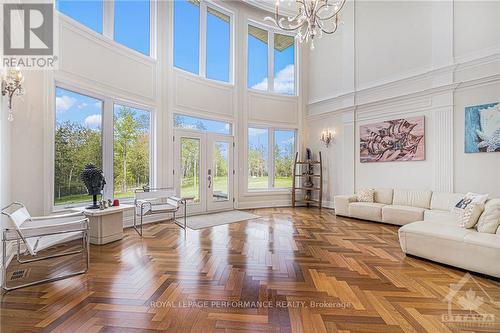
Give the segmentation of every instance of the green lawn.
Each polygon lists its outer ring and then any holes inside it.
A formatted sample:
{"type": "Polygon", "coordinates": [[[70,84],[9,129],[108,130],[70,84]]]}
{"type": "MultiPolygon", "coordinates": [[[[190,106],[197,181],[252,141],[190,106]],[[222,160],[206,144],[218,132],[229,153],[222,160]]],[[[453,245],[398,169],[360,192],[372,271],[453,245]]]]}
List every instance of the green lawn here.
{"type": "MultiPolygon", "coordinates": [[[[55,205],[66,205],[74,203],[92,202],[92,196],[85,194],[80,195],[72,195],[59,198],[55,200],[55,205]]],[[[185,180],[181,189],[181,196],[194,196],[196,203],[199,199],[198,188],[193,186],[193,179],[185,179],[185,180]]],[[[255,189],[266,189],[268,186],[268,176],[263,177],[248,177],[248,187],[250,190],[255,189]]],[[[213,186],[215,191],[227,193],[227,177],[219,177],[215,179],[213,186]]],[[[292,177],[280,177],[275,179],[275,188],[290,188],[292,184],[292,177]]],[[[128,198],[134,198],[134,192],[132,189],[131,191],[122,193],[115,193],[113,197],[119,199],[128,198]]],[[[98,196],[98,200],[100,200],[100,196],[98,196]]]]}
{"type": "MultiPolygon", "coordinates": [[[[66,205],[74,203],[78,203],[91,202],[92,200],[92,196],[87,194],[82,194],[78,195],[74,195],[66,196],[60,198],[56,198],[55,203],[55,205],[66,205]]],[[[134,192],[132,189],[131,191],[122,193],[116,193],[114,194],[114,198],[118,199],[129,198],[134,198],[134,192]]],[[[99,195],[97,200],[101,200],[101,196],[99,195]]]]}
{"type": "MultiPolygon", "coordinates": [[[[255,189],[264,189],[268,188],[268,178],[269,177],[266,176],[262,177],[249,177],[248,180],[248,187],[250,190],[255,189]]],[[[290,188],[292,185],[292,177],[279,177],[275,178],[275,188],[290,188]]]]}
{"type": "MultiPolygon", "coordinates": [[[[181,189],[181,196],[184,197],[195,196],[195,202],[199,202],[199,194],[198,190],[199,182],[198,180],[196,186],[193,186],[193,179],[185,178],[183,182],[181,189]]],[[[213,184],[214,190],[220,192],[227,193],[227,176],[225,177],[219,177],[215,179],[213,184]]]]}

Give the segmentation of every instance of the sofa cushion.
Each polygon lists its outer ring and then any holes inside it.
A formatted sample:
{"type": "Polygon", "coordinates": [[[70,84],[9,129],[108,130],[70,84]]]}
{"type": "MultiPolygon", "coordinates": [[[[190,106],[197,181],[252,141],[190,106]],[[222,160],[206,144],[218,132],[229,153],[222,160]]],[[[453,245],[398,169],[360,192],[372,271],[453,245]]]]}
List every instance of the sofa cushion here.
{"type": "Polygon", "coordinates": [[[440,223],[453,225],[458,226],[459,222],[458,222],[456,214],[453,213],[448,210],[439,210],[433,209],[431,210],[425,210],[424,213],[424,221],[429,221],[435,223],[440,223]]]}
{"type": "Polygon", "coordinates": [[[400,225],[404,225],[411,222],[420,221],[424,220],[424,210],[423,208],[407,206],[393,205],[387,205],[382,208],[382,222],[400,225]]]}
{"type": "Polygon", "coordinates": [[[497,235],[487,234],[481,234],[472,229],[465,229],[458,226],[454,226],[426,221],[409,223],[398,230],[401,247],[403,252],[442,263],[493,276],[500,277],[500,250],[494,243],[495,241],[493,237],[497,238],[496,243],[500,239],[497,235]]]}
{"type": "Polygon", "coordinates": [[[467,234],[472,233],[478,233],[471,229],[465,229],[458,226],[453,226],[446,224],[438,223],[434,223],[427,221],[420,221],[411,223],[404,226],[399,229],[407,233],[414,234],[418,234],[442,239],[446,239],[458,241],[462,241],[467,234]]]}
{"type": "Polygon", "coordinates": [[[350,217],[381,222],[382,220],[382,209],[386,204],[377,203],[355,202],[349,204],[349,211],[350,217]]]}
{"type": "Polygon", "coordinates": [[[389,205],[393,203],[393,189],[382,188],[379,188],[375,189],[374,197],[374,201],[378,203],[381,203],[389,205]]]}
{"type": "Polygon", "coordinates": [[[418,207],[428,209],[430,208],[430,204],[432,193],[431,191],[418,190],[414,190],[394,189],[393,205],[409,206],[418,207]]]}
{"type": "Polygon", "coordinates": [[[473,232],[468,234],[464,237],[464,242],[476,245],[481,246],[487,247],[495,249],[500,250],[500,236],[496,234],[490,234],[477,232],[473,232]]]}
{"type": "Polygon", "coordinates": [[[430,209],[434,210],[438,210],[449,211],[463,198],[464,194],[456,193],[434,192],[433,191],[431,199],[430,209]]]}
{"type": "Polygon", "coordinates": [[[483,213],[482,213],[476,226],[476,229],[481,233],[487,233],[494,234],[500,226],[500,199],[494,199],[488,201],[485,206],[483,213]]]}

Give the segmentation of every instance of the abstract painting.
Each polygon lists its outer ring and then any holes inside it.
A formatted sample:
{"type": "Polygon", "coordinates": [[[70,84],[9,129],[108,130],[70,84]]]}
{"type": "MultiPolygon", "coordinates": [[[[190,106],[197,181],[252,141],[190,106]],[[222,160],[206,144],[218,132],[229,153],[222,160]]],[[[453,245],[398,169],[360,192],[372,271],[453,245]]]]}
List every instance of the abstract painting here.
{"type": "Polygon", "coordinates": [[[490,152],[500,152],[500,103],[492,103],[477,106],[465,107],[465,153],[490,152]]]}
{"type": "Polygon", "coordinates": [[[425,159],[425,127],[424,116],[392,120],[360,126],[360,159],[361,163],[376,162],[403,161],[419,161],[425,159]]]}

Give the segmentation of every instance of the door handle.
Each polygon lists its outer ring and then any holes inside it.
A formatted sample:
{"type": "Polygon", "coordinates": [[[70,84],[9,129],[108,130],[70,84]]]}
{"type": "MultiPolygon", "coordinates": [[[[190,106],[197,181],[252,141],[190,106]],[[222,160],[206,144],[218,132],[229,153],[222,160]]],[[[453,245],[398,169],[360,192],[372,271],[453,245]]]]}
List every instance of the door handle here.
{"type": "Polygon", "coordinates": [[[212,175],[211,169],[208,169],[208,188],[211,188],[212,182],[211,173],[212,175]]]}

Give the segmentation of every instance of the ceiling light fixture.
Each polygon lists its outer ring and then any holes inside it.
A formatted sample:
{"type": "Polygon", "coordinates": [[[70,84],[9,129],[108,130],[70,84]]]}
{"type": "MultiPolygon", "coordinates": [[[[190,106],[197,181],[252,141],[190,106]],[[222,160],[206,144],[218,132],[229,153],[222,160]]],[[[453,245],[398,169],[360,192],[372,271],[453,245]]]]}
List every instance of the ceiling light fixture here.
{"type": "Polygon", "coordinates": [[[276,0],[275,7],[275,17],[266,17],[265,19],[273,22],[279,28],[286,31],[297,31],[297,38],[302,43],[311,41],[311,49],[314,49],[314,42],[315,38],[320,38],[324,34],[332,34],[337,31],[339,23],[339,14],[345,4],[346,0],[287,0],[289,7],[294,1],[298,11],[295,16],[284,17],[280,15],[280,4],[284,0],[276,0]]]}

